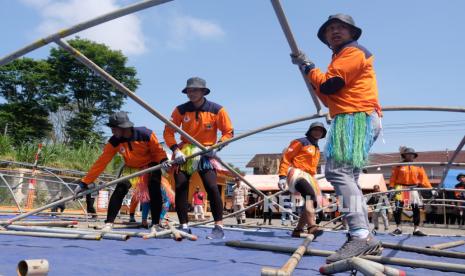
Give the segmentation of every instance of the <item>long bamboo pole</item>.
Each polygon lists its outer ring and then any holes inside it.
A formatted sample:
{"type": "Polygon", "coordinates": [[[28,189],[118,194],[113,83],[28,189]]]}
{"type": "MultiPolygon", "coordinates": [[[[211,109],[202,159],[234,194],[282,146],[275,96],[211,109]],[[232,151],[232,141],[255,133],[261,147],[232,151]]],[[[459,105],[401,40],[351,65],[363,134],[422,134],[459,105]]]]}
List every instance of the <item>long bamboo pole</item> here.
{"type": "MultiPolygon", "coordinates": [[[[68,228],[49,227],[29,226],[10,225],[6,227],[9,230],[21,231],[36,232],[54,233],[75,234],[81,234],[85,235],[89,234],[93,234],[93,232],[84,229],[68,228]]],[[[106,233],[100,232],[103,239],[115,240],[122,241],[127,241],[129,238],[129,236],[121,234],[106,233]]]]}
{"type": "MultiPolygon", "coordinates": [[[[402,266],[417,268],[423,268],[433,270],[443,271],[448,272],[454,272],[465,273],[465,265],[461,264],[451,263],[438,262],[426,260],[418,260],[399,258],[390,257],[374,256],[366,255],[361,258],[384,264],[388,264],[402,266]]],[[[260,250],[280,252],[287,253],[291,253],[295,251],[295,247],[284,246],[265,244],[249,242],[239,241],[230,241],[226,242],[227,246],[260,250]]],[[[307,248],[305,254],[308,255],[326,257],[334,253],[334,251],[322,250],[307,248]]]]}
{"type": "Polygon", "coordinates": [[[65,227],[73,225],[77,225],[79,223],[76,221],[18,221],[16,222],[15,222],[11,225],[28,226],[46,226],[61,227],[65,227]]]}
{"type": "MultiPolygon", "coordinates": [[[[285,36],[291,50],[292,54],[297,54],[300,52],[296,41],[294,37],[287,19],[283,9],[281,5],[280,0],[271,0],[272,5],[285,36]]],[[[322,113],[321,108],[321,104],[316,96],[312,86],[304,71],[299,67],[299,69],[315,106],[318,114],[322,113]]]]}
{"type": "Polygon", "coordinates": [[[464,243],[465,245],[465,240],[458,240],[460,241],[455,241],[438,244],[433,245],[429,246],[426,246],[426,248],[429,248],[439,250],[451,248],[463,245],[464,243]]]}
{"type": "Polygon", "coordinates": [[[0,235],[24,236],[39,237],[52,238],[73,239],[95,240],[100,240],[102,236],[99,234],[87,234],[65,233],[61,233],[41,232],[19,231],[0,231],[0,235]]]}
{"type": "Polygon", "coordinates": [[[122,8],[112,12],[110,12],[92,19],[78,24],[66,29],[62,29],[56,33],[40,39],[0,59],[0,66],[4,65],[30,52],[58,39],[63,38],[95,26],[109,21],[132,13],[145,9],[168,2],[173,0],[146,0],[122,8]]]}
{"type": "Polygon", "coordinates": [[[385,248],[393,249],[398,250],[418,253],[427,255],[444,257],[453,258],[465,259],[465,253],[461,252],[457,252],[440,250],[429,248],[414,246],[410,245],[396,244],[392,243],[382,242],[382,246],[385,248]]]}
{"type": "Polygon", "coordinates": [[[465,144],[465,136],[464,136],[454,152],[453,156],[451,158],[448,162],[448,164],[447,164],[441,180],[438,186],[439,187],[443,187],[445,179],[452,163],[457,157],[464,146],[465,144]]]}

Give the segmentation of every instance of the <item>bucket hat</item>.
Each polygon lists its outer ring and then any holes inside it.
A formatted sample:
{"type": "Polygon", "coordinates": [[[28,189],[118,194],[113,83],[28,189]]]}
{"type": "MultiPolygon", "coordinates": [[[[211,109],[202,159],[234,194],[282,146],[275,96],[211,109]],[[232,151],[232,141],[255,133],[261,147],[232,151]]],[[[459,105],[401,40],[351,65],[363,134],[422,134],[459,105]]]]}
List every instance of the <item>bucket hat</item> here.
{"type": "Polygon", "coordinates": [[[113,114],[109,117],[109,121],[107,124],[107,126],[111,127],[128,128],[135,126],[134,125],[129,119],[127,113],[125,112],[120,111],[113,114]]]}
{"type": "Polygon", "coordinates": [[[354,32],[353,36],[354,34],[353,40],[358,40],[362,34],[362,30],[356,26],[355,22],[351,16],[349,15],[338,13],[340,14],[331,15],[329,16],[327,21],[323,23],[323,24],[319,29],[317,35],[320,40],[325,44],[328,45],[328,43],[325,37],[325,31],[327,26],[333,22],[338,21],[348,24],[353,30],[354,32]]]}
{"type": "Polygon", "coordinates": [[[204,91],[204,95],[208,95],[210,92],[210,88],[209,90],[206,86],[206,81],[203,79],[199,77],[192,77],[187,80],[186,86],[182,91],[182,93],[187,93],[187,89],[192,88],[203,89],[204,91]]]}
{"type": "Polygon", "coordinates": [[[315,122],[311,124],[308,130],[305,134],[306,136],[310,136],[311,131],[313,128],[317,128],[318,127],[322,129],[323,130],[323,134],[321,138],[324,138],[326,135],[327,131],[323,124],[324,123],[319,122],[315,122]]]}
{"type": "Polygon", "coordinates": [[[417,158],[418,156],[418,155],[413,148],[406,148],[401,154],[402,158],[405,158],[405,154],[414,154],[414,158],[417,158]]]}

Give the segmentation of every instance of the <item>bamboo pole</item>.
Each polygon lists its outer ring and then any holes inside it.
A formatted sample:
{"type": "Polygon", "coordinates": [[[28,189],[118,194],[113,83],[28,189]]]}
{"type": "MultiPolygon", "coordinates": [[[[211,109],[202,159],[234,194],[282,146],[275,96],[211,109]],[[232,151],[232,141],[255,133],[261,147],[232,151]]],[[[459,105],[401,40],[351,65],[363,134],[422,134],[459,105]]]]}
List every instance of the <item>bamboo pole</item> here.
{"type": "Polygon", "coordinates": [[[381,264],[377,262],[372,261],[358,257],[356,257],[357,261],[357,263],[364,265],[371,266],[375,268],[388,276],[405,276],[406,274],[406,272],[402,270],[388,266],[381,264]]]}
{"type": "Polygon", "coordinates": [[[143,239],[158,238],[166,236],[172,234],[172,231],[170,230],[162,230],[164,231],[155,232],[155,231],[148,233],[146,233],[143,237],[143,239]]]}
{"type": "Polygon", "coordinates": [[[351,259],[352,266],[353,268],[361,273],[366,276],[384,276],[386,275],[375,266],[371,264],[374,262],[367,263],[369,262],[363,262],[363,259],[361,259],[357,257],[351,259]]]}
{"type": "Polygon", "coordinates": [[[361,273],[366,276],[380,276],[385,275],[379,268],[384,268],[384,266],[380,264],[376,265],[377,263],[367,261],[357,257],[346,259],[322,266],[319,270],[321,274],[328,275],[334,274],[347,271],[355,270],[361,273]]]}
{"type": "Polygon", "coordinates": [[[16,222],[15,222],[11,225],[30,226],[48,226],[61,227],[65,227],[73,225],[77,225],[79,223],[76,221],[18,221],[16,222]]]}
{"type": "Polygon", "coordinates": [[[465,137],[464,135],[461,141],[454,152],[453,156],[451,158],[448,162],[448,164],[447,164],[441,180],[438,186],[439,187],[443,187],[445,179],[447,175],[449,170],[452,163],[456,158],[457,157],[464,146],[465,144],[465,137]]]}
{"type": "Polygon", "coordinates": [[[305,238],[304,242],[300,245],[289,259],[281,268],[263,267],[261,270],[261,275],[271,276],[272,275],[292,275],[293,272],[303,256],[309,244],[313,241],[314,237],[314,236],[310,234],[305,238]]]}
{"type": "Polygon", "coordinates": [[[183,237],[179,232],[171,223],[167,223],[170,231],[172,232],[173,239],[176,241],[182,241],[183,239],[183,237]]]}
{"type": "Polygon", "coordinates": [[[385,248],[398,250],[418,253],[427,255],[443,257],[454,258],[465,259],[465,253],[461,252],[446,251],[429,248],[413,246],[411,245],[406,245],[390,243],[382,242],[382,246],[385,248]]]}
{"type": "MultiPolygon", "coordinates": [[[[300,52],[296,41],[294,37],[289,24],[287,20],[286,16],[279,0],[271,0],[272,5],[285,36],[291,50],[292,54],[297,54],[300,52]]],[[[304,71],[299,66],[299,70],[304,80],[311,97],[318,113],[322,113],[321,108],[321,104],[316,96],[312,86],[304,71]]]]}
{"type": "MultiPolygon", "coordinates": [[[[383,264],[387,264],[417,268],[423,268],[433,270],[449,272],[454,272],[465,273],[465,265],[461,264],[438,262],[426,260],[416,260],[410,259],[389,257],[365,255],[366,256],[361,256],[361,258],[376,262],[383,264]]],[[[273,245],[239,241],[229,241],[225,243],[228,246],[235,247],[278,252],[291,253],[295,251],[295,247],[273,245]]],[[[322,250],[307,248],[305,254],[308,255],[326,257],[334,253],[334,251],[322,250]]]]}
{"type": "Polygon", "coordinates": [[[48,275],[49,269],[49,264],[47,260],[45,259],[33,259],[29,260],[23,260],[18,263],[17,268],[17,272],[19,276],[44,276],[48,275]]]}
{"type": "Polygon", "coordinates": [[[87,234],[65,233],[59,233],[41,232],[19,231],[0,231],[0,235],[24,236],[37,237],[53,238],[72,239],[96,240],[99,240],[103,237],[99,234],[87,234]]]}
{"type": "Polygon", "coordinates": [[[63,38],[95,26],[109,21],[144,9],[150,8],[150,7],[172,1],[173,0],[146,0],[122,8],[112,12],[110,12],[92,19],[78,24],[71,27],[67,29],[63,29],[58,32],[36,41],[0,59],[0,66],[4,65],[26,54],[47,44],[60,38],[63,38]]]}
{"type": "Polygon", "coordinates": [[[465,244],[465,240],[458,240],[460,241],[455,241],[438,244],[433,245],[429,246],[426,246],[426,248],[430,248],[432,249],[439,250],[456,247],[465,244]]]}
{"type": "MultiPolygon", "coordinates": [[[[76,234],[84,234],[82,235],[94,234],[94,232],[85,230],[83,229],[77,230],[79,229],[61,228],[53,227],[51,228],[34,226],[26,227],[28,226],[10,225],[6,227],[6,228],[10,230],[21,231],[38,232],[53,233],[76,234]]],[[[108,233],[104,233],[100,232],[100,234],[104,240],[105,239],[122,241],[126,241],[130,238],[129,237],[128,235],[108,233]]]]}

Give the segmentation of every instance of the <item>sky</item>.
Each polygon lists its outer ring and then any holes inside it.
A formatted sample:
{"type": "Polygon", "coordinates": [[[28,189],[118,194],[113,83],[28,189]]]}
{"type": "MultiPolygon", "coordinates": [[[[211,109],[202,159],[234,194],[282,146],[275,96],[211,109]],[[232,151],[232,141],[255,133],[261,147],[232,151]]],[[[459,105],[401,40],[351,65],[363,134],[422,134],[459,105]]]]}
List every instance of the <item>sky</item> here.
{"type": "MultiPolygon", "coordinates": [[[[190,76],[205,78],[211,91],[207,98],[224,106],[230,115],[237,134],[277,122],[314,114],[316,110],[300,73],[289,57],[290,50],[269,0],[201,0],[175,0],[98,26],[76,35],[103,43],[114,49],[118,49],[128,56],[128,65],[136,67],[141,84],[135,93],[168,118],[176,106],[188,100],[181,92],[190,76]]],[[[399,1],[361,0],[357,1],[335,0],[330,1],[280,0],[298,45],[320,69],[326,70],[331,58],[331,52],[316,36],[317,30],[330,14],[349,13],[363,32],[359,42],[374,54],[381,106],[415,105],[463,107],[463,69],[465,65],[463,18],[465,0],[433,1],[399,1]]],[[[118,8],[137,2],[132,0],[3,0],[0,12],[0,33],[2,37],[0,56],[4,56],[38,39],[60,30],[118,8]]],[[[372,152],[383,153],[396,152],[401,145],[413,147],[418,151],[455,149],[465,134],[465,113],[404,111],[400,112],[385,112],[382,122],[384,129],[382,137],[375,143],[372,152]]],[[[310,121],[282,127],[235,142],[219,152],[220,157],[242,169],[256,153],[280,153],[292,139],[303,137],[310,121]]],[[[163,123],[130,99],[123,107],[135,124],[153,129],[162,141],[163,123]]],[[[33,58],[45,58],[55,45],[51,44],[26,55],[33,58]]]]}

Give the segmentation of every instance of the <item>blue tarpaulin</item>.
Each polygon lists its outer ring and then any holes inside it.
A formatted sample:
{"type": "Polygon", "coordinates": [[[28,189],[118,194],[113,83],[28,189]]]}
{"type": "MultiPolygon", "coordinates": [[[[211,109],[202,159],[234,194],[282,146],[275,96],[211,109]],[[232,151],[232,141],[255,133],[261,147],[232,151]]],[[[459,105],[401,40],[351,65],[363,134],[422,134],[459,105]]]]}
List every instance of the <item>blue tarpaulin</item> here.
{"type": "MultiPolygon", "coordinates": [[[[108,240],[94,241],[58,239],[11,236],[0,236],[0,275],[15,275],[16,264],[21,260],[28,259],[48,259],[50,266],[50,275],[195,275],[259,275],[263,266],[281,267],[288,259],[290,254],[234,248],[225,246],[225,242],[229,240],[238,240],[296,247],[302,243],[303,239],[291,238],[288,231],[278,230],[226,231],[226,240],[206,240],[205,236],[211,230],[206,228],[194,228],[193,232],[199,236],[199,240],[194,242],[188,241],[177,242],[170,239],[155,239],[145,240],[138,238],[132,238],[125,242],[108,240]]],[[[423,246],[463,239],[459,237],[416,237],[407,235],[396,237],[388,235],[378,235],[380,240],[411,245],[423,246]]],[[[342,233],[327,232],[310,245],[315,249],[336,250],[344,241],[346,236],[342,233]]],[[[304,256],[293,275],[319,275],[318,268],[324,264],[324,257],[304,256]]],[[[465,260],[430,256],[407,252],[389,250],[385,249],[382,255],[386,256],[465,264],[465,260]]],[[[457,273],[446,273],[422,269],[402,268],[410,275],[430,275],[437,274],[454,275],[457,273]]],[[[465,252],[465,245],[448,250],[465,252]]]]}

